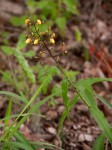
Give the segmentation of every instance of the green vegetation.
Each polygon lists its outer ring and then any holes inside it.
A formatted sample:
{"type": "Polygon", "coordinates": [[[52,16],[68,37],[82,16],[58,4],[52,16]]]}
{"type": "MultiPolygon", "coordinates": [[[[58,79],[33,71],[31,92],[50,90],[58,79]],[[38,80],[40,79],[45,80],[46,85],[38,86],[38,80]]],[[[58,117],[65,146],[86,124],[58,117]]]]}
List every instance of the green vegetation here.
{"type": "MultiPolygon", "coordinates": [[[[61,130],[63,126],[64,121],[69,115],[69,113],[72,108],[77,102],[82,100],[87,107],[90,113],[98,125],[102,132],[101,133],[96,140],[92,150],[99,150],[104,149],[104,143],[106,139],[112,144],[112,130],[110,125],[107,120],[102,111],[98,108],[96,98],[105,104],[110,108],[112,108],[112,106],[108,101],[94,92],[92,85],[96,83],[107,81],[112,82],[112,78],[91,78],[76,80],[77,71],[68,71],[62,68],[57,58],[59,58],[54,56],[55,52],[51,52],[52,49],[49,49],[49,45],[53,47],[55,42],[52,31],[48,31],[49,25],[53,26],[56,25],[60,30],[60,34],[64,36],[67,20],[73,15],[79,15],[77,8],[78,5],[77,0],[60,0],[56,3],[52,0],[42,0],[37,2],[33,0],[27,0],[26,3],[30,13],[34,15],[33,21],[29,20],[27,23],[28,31],[30,31],[27,40],[30,38],[30,40],[25,43],[25,33],[23,33],[19,36],[18,41],[15,47],[9,46],[8,41],[4,41],[4,45],[1,46],[2,53],[8,57],[10,70],[4,71],[0,70],[2,77],[2,81],[6,82],[8,85],[14,87],[15,93],[7,91],[0,91],[0,94],[7,96],[8,104],[5,116],[1,121],[5,124],[1,125],[5,133],[0,137],[0,141],[2,145],[2,149],[16,150],[22,149],[27,150],[35,150],[38,148],[45,148],[52,149],[56,148],[61,150],[62,148],[58,148],[55,146],[47,143],[35,142],[30,142],[20,133],[19,129],[22,124],[27,120],[30,115],[35,114],[37,110],[39,110],[41,106],[52,99],[53,101],[55,97],[62,97],[65,108],[60,119],[58,130],[58,136],[60,136],[61,130]],[[48,54],[54,61],[57,66],[53,66],[45,65],[43,66],[39,64],[35,65],[30,64],[27,60],[36,57],[36,53],[32,50],[24,51],[27,47],[26,43],[30,43],[36,46],[36,45],[40,44],[44,47],[40,52],[44,53],[46,50],[48,54]],[[23,107],[19,114],[12,114],[12,108],[13,102],[23,107]],[[40,10],[39,18],[47,22],[39,25],[35,20],[34,22],[36,11],[40,10]],[[71,100],[69,100],[68,91],[71,86],[74,90],[74,98],[71,100]],[[61,79],[58,85],[53,83],[51,87],[50,85],[55,77],[53,76],[57,76],[61,79]],[[14,70],[13,65],[12,67],[11,56],[17,64],[17,70],[14,70]],[[44,98],[37,102],[36,99],[40,93],[43,94],[44,98]],[[30,87],[34,85],[36,88],[32,91],[30,91],[30,87]],[[10,119],[14,119],[13,124],[9,125],[10,119]],[[38,39],[38,43],[34,44],[36,39],[38,39]],[[50,86],[49,95],[47,93],[50,86]],[[12,139],[13,136],[14,142],[12,139]],[[38,25],[39,27],[37,31],[38,25]]],[[[21,18],[15,17],[11,18],[11,23],[16,26],[22,26],[26,16],[19,17],[21,18]]],[[[75,35],[77,41],[81,41],[81,34],[79,30],[77,30],[75,35]]],[[[66,53],[64,51],[63,55],[66,53]]]]}

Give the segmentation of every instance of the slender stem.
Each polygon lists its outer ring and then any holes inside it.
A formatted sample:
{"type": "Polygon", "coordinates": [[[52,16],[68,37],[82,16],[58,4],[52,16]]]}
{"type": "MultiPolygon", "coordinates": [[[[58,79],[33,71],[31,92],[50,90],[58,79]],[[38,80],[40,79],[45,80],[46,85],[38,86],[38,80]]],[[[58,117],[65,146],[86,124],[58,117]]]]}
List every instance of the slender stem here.
{"type": "Polygon", "coordinates": [[[74,84],[69,78],[65,72],[62,67],[52,53],[49,49],[47,45],[43,39],[42,39],[40,35],[36,29],[35,23],[34,25],[35,29],[37,34],[43,43],[46,49],[49,53],[50,55],[56,63],[60,70],[64,75],[70,84],[81,98],[83,101],[88,107],[89,108],[90,107],[84,100],[80,93],[77,89],[74,84]]]}

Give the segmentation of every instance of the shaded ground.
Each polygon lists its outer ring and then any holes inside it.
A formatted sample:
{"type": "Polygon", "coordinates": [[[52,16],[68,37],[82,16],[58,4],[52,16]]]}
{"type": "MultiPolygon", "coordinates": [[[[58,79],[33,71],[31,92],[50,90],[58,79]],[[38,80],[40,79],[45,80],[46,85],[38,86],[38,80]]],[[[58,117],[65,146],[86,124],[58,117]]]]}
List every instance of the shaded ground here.
{"type": "MultiPolygon", "coordinates": [[[[108,1],[80,0],[79,8],[80,12],[80,17],[73,16],[71,20],[67,22],[66,37],[64,40],[66,41],[66,49],[68,50],[68,54],[59,61],[67,70],[76,70],[80,72],[77,78],[98,77],[112,77],[112,72],[108,68],[108,67],[105,63],[104,59],[107,59],[110,67],[112,67],[112,8],[112,0],[108,1]],[[82,41],[77,43],[75,38],[74,33],[78,28],[82,35],[82,41]],[[87,62],[85,54],[88,51],[89,59],[87,62]]],[[[100,132],[100,131],[92,117],[90,115],[87,108],[81,101],[76,104],[70,113],[70,117],[65,120],[63,128],[60,137],[57,137],[57,131],[59,120],[64,109],[63,101],[60,97],[55,100],[59,103],[53,106],[43,105],[40,110],[42,114],[45,118],[39,116],[35,116],[28,122],[22,125],[20,129],[25,136],[29,139],[35,141],[47,141],[54,144],[58,146],[62,145],[65,150],[90,150],[93,144],[95,139],[100,132]]],[[[17,2],[11,1],[6,2],[1,0],[0,11],[0,20],[1,18],[0,27],[0,32],[9,31],[10,35],[7,37],[10,41],[10,45],[14,45],[17,40],[18,36],[23,29],[12,26],[8,21],[9,18],[14,15],[20,15],[24,13],[25,9],[21,1],[15,1],[17,2]],[[11,8],[16,6],[16,9],[11,8]],[[11,9],[7,10],[7,7],[11,9]]],[[[112,85],[106,82],[106,83],[95,85],[94,88],[100,95],[108,99],[110,98],[112,87],[112,85]]],[[[104,113],[108,119],[111,125],[112,121],[111,114],[112,116],[112,111],[102,104],[103,103],[98,102],[99,107],[104,113]]],[[[7,57],[0,51],[1,60],[0,58],[0,69],[4,70],[7,69],[7,57]]],[[[4,97],[0,96],[0,112],[1,110],[0,118],[4,117],[6,107],[7,103],[2,103],[4,97]]],[[[0,86],[0,90],[6,90],[13,91],[13,89],[6,84],[1,81],[0,86]]],[[[71,88],[68,94],[73,98],[74,92],[71,88]]],[[[108,150],[112,150],[107,141],[105,145],[108,150]]],[[[48,64],[53,64],[52,59],[48,59],[48,64]]],[[[3,40],[4,39],[0,38],[0,44],[3,45],[3,40]]],[[[57,78],[54,78],[54,82],[58,82],[57,78]]],[[[30,63],[36,63],[32,60],[29,60],[30,63]]],[[[57,41],[61,39],[60,37],[57,37],[57,41]]],[[[109,102],[112,103],[112,98],[109,102]]],[[[2,130],[0,132],[2,135],[2,130]]],[[[15,66],[16,69],[16,63],[15,66]]]]}

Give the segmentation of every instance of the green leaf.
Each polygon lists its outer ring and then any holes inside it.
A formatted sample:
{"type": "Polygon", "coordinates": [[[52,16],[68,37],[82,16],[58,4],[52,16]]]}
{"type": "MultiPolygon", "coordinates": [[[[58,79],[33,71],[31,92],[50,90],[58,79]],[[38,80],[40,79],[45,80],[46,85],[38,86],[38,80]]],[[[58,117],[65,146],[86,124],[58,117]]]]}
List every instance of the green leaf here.
{"type": "Polygon", "coordinates": [[[89,109],[92,115],[100,128],[101,129],[102,129],[104,136],[108,139],[111,144],[112,144],[112,131],[110,126],[103,113],[97,108],[92,107],[89,109]]]}
{"type": "Polygon", "coordinates": [[[26,38],[25,37],[25,33],[22,33],[21,35],[20,33],[17,44],[16,49],[20,50],[26,47],[27,44],[25,42],[26,38]]]}
{"type": "Polygon", "coordinates": [[[64,17],[58,17],[56,20],[56,24],[60,30],[62,35],[65,35],[66,27],[66,18],[64,17]]]}
{"type": "Polygon", "coordinates": [[[42,9],[46,8],[49,4],[49,2],[52,0],[46,0],[48,1],[45,0],[41,0],[43,1],[39,1],[38,4],[38,8],[42,9]]]}
{"type": "Polygon", "coordinates": [[[99,82],[108,81],[112,81],[112,78],[90,78],[86,79],[82,79],[78,81],[75,85],[76,88],[80,94],[80,95],[88,106],[92,106],[96,107],[97,106],[96,101],[94,98],[94,93],[92,88],[92,84],[99,82]]]}
{"type": "MultiPolygon", "coordinates": [[[[6,112],[5,117],[9,117],[11,114],[12,102],[11,98],[9,101],[9,102],[6,112]]],[[[6,128],[8,124],[10,119],[8,119],[4,121],[5,126],[6,128]]]]}
{"type": "Polygon", "coordinates": [[[35,76],[32,70],[27,61],[24,57],[22,53],[22,52],[17,49],[15,49],[14,54],[16,58],[22,69],[26,76],[33,85],[36,81],[35,76]]]}
{"type": "Polygon", "coordinates": [[[6,71],[2,72],[4,71],[0,71],[2,74],[2,81],[4,81],[11,84],[13,83],[12,76],[11,72],[7,70],[6,71]]]}
{"type": "Polygon", "coordinates": [[[79,72],[78,71],[68,70],[70,71],[65,70],[65,72],[71,81],[74,82],[76,80],[76,76],[79,72]]]}
{"type": "Polygon", "coordinates": [[[66,108],[67,110],[68,108],[68,104],[69,100],[67,95],[68,91],[68,82],[65,78],[62,82],[62,94],[64,102],[64,104],[66,108]]]}
{"type": "MultiPolygon", "coordinates": [[[[62,113],[62,115],[59,123],[58,134],[59,134],[62,128],[64,121],[68,114],[66,110],[62,113]]],[[[79,99],[80,98],[79,95],[76,95],[73,99],[73,100],[69,102],[68,107],[68,111],[70,111],[70,110],[75,104],[79,99]]]]}
{"type": "Polygon", "coordinates": [[[6,91],[0,91],[0,95],[1,94],[13,97],[17,99],[18,99],[26,104],[28,103],[28,100],[25,98],[14,93],[6,91]]]}
{"type": "Polygon", "coordinates": [[[89,52],[87,48],[85,47],[83,47],[84,57],[87,62],[89,59],[89,52]]]}
{"type": "Polygon", "coordinates": [[[76,28],[75,33],[75,35],[76,41],[80,42],[82,39],[81,33],[78,28],[77,30],[76,28]]]}
{"type": "Polygon", "coordinates": [[[50,76],[47,76],[44,80],[44,81],[35,92],[34,94],[29,101],[22,111],[20,113],[18,116],[8,129],[6,133],[0,138],[0,141],[3,141],[5,139],[6,135],[9,139],[13,136],[16,131],[20,126],[27,118],[31,113],[35,111],[43,104],[48,101],[49,97],[47,97],[41,101],[39,102],[35,105],[29,110],[27,115],[22,118],[14,128],[13,127],[13,126],[23,114],[26,110],[31,104],[35,99],[40,92],[44,86],[44,83],[45,85],[47,78],[50,76]],[[12,132],[10,133],[9,138],[8,135],[9,131],[10,132],[12,128],[13,128],[12,132]]]}
{"type": "Polygon", "coordinates": [[[25,57],[30,58],[34,57],[36,53],[35,51],[31,50],[23,53],[25,57]]]}
{"type": "Polygon", "coordinates": [[[96,94],[96,97],[105,104],[110,108],[112,109],[112,104],[110,104],[107,100],[100,96],[96,94]]]}
{"type": "Polygon", "coordinates": [[[22,17],[18,16],[20,17],[15,16],[11,18],[10,21],[12,25],[17,26],[23,26],[24,24],[24,22],[26,18],[26,16],[20,16],[22,17]]]}
{"type": "Polygon", "coordinates": [[[14,136],[18,142],[19,141],[21,143],[22,143],[29,147],[29,150],[34,150],[29,141],[18,131],[16,131],[14,135],[14,136]]]}
{"type": "MultiPolygon", "coordinates": [[[[13,130],[9,136],[8,138],[10,139],[14,134],[23,122],[27,121],[26,120],[30,115],[31,114],[37,110],[39,110],[37,109],[41,107],[40,106],[47,102],[49,99],[53,97],[53,95],[51,95],[47,97],[40,101],[30,109],[26,115],[19,121],[15,128],[13,128],[13,130]]],[[[30,104],[33,99],[32,98],[29,102],[29,104],[30,104]]],[[[30,105],[28,105],[23,109],[26,110],[26,108],[30,105]]],[[[20,113],[18,117],[19,118],[23,113],[21,113],[21,115],[20,113]]],[[[21,111],[23,112],[25,111],[21,111]]]]}
{"type": "Polygon", "coordinates": [[[2,51],[7,55],[9,56],[13,54],[13,49],[9,46],[1,46],[2,51]]]}
{"type": "Polygon", "coordinates": [[[28,150],[36,150],[32,148],[32,149],[29,147],[30,146],[23,143],[17,142],[9,142],[10,144],[17,148],[20,148],[18,150],[21,148],[21,149],[28,150]]]}
{"type": "Polygon", "coordinates": [[[80,80],[74,85],[79,94],[79,95],[84,102],[88,107],[92,115],[97,123],[99,127],[100,128],[101,128],[103,132],[105,137],[108,139],[111,144],[112,144],[112,131],[110,126],[108,122],[101,111],[98,109],[95,98],[94,97],[94,93],[92,88],[92,84],[99,82],[108,81],[112,81],[112,78],[90,78],[86,79],[82,79],[80,80]]]}
{"type": "Polygon", "coordinates": [[[47,90],[49,86],[49,85],[53,79],[53,76],[56,75],[60,74],[60,72],[57,67],[53,66],[50,66],[46,65],[43,67],[40,65],[39,64],[36,68],[38,71],[39,69],[38,75],[38,79],[40,84],[43,82],[46,77],[47,74],[49,74],[49,77],[46,82],[43,89],[42,90],[43,93],[46,94],[47,90]]]}
{"type": "Polygon", "coordinates": [[[98,136],[93,146],[92,150],[104,150],[104,144],[105,138],[103,134],[102,134],[98,136]]]}
{"type": "Polygon", "coordinates": [[[67,11],[73,14],[78,15],[79,13],[77,7],[77,1],[75,0],[76,1],[72,0],[63,0],[64,4],[65,3],[67,11]]]}
{"type": "Polygon", "coordinates": [[[43,148],[52,149],[52,150],[56,149],[59,150],[57,149],[62,150],[63,150],[63,149],[49,143],[43,142],[29,142],[33,144],[33,145],[37,145],[37,149],[39,145],[43,147],[43,148]]]}
{"type": "Polygon", "coordinates": [[[25,1],[30,13],[34,14],[38,7],[38,2],[34,0],[27,0],[25,1]]]}
{"type": "Polygon", "coordinates": [[[54,86],[53,86],[52,90],[52,94],[53,94],[58,97],[62,97],[62,89],[60,85],[58,84],[54,86]]]}

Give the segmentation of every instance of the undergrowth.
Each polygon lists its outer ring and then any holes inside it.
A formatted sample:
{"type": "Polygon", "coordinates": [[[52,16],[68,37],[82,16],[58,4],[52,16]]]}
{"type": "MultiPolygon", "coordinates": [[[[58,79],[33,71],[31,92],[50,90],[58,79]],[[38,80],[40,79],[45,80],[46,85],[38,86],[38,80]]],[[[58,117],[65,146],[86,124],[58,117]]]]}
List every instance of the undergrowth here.
{"type": "MultiPolygon", "coordinates": [[[[29,20],[31,19],[26,19],[25,21],[27,29],[26,40],[26,45],[25,42],[24,34],[19,37],[19,40],[15,49],[4,47],[2,47],[3,51],[8,55],[13,55],[16,59],[17,63],[20,65],[16,73],[11,65],[11,72],[5,72],[1,71],[4,80],[8,82],[9,80],[9,84],[13,85],[16,90],[18,94],[6,91],[0,91],[0,94],[3,94],[7,96],[9,101],[7,108],[5,117],[1,120],[3,123],[2,127],[4,132],[0,138],[1,146],[3,150],[7,149],[16,150],[22,149],[27,150],[36,150],[37,148],[46,147],[46,149],[54,149],[58,147],[47,143],[41,142],[31,142],[26,139],[19,130],[20,126],[27,120],[30,115],[35,113],[35,111],[39,109],[42,105],[48,102],[48,101],[56,96],[58,97],[61,96],[63,97],[63,102],[65,109],[60,119],[58,131],[58,136],[60,136],[61,130],[63,126],[64,121],[68,115],[73,106],[81,99],[87,107],[92,116],[98,125],[102,132],[101,133],[96,140],[92,150],[104,150],[104,141],[107,139],[112,145],[112,130],[110,125],[107,120],[102,111],[98,108],[96,98],[97,98],[106,105],[112,109],[112,105],[103,98],[96,94],[96,93],[93,89],[92,85],[98,82],[108,81],[112,82],[112,78],[93,78],[81,79],[76,82],[74,77],[78,73],[74,71],[67,71],[63,69],[59,62],[60,56],[68,54],[64,48],[64,44],[63,42],[61,50],[55,51],[55,33],[52,33],[50,26],[45,31],[41,31],[41,26],[44,25],[42,21],[38,19],[35,21],[29,20]],[[29,53],[25,54],[25,52],[21,51],[27,44],[31,44],[36,46],[40,45],[41,49],[38,56],[36,56],[37,59],[41,59],[44,62],[46,58],[51,57],[54,61],[57,67],[53,66],[54,67],[46,65],[44,66],[39,65],[32,67],[28,64],[26,57],[29,53]],[[20,113],[18,114],[11,115],[12,109],[12,101],[16,99],[23,102],[24,106],[20,113]],[[60,85],[54,85],[51,89],[51,94],[47,96],[47,91],[54,76],[59,75],[62,81],[60,85]],[[29,86],[26,91],[20,84],[25,85],[21,81],[20,77],[17,77],[17,73],[21,70],[24,74],[25,82],[29,86]],[[69,87],[72,87],[74,90],[74,98],[69,101],[68,92],[69,87]],[[34,91],[30,94],[28,94],[29,89],[32,84],[36,84],[36,79],[38,82],[38,84],[34,91]],[[40,93],[44,93],[45,97],[33,105],[32,104],[36,99],[40,93]],[[9,123],[11,118],[13,120],[12,124],[9,123]],[[36,78],[36,74],[38,74],[36,78]],[[64,76],[63,78],[62,73],[64,76]],[[61,53],[61,55],[58,54],[61,53]]],[[[62,149],[61,145],[58,149],[62,149]]],[[[32,52],[32,58],[34,55],[32,52]]]]}

